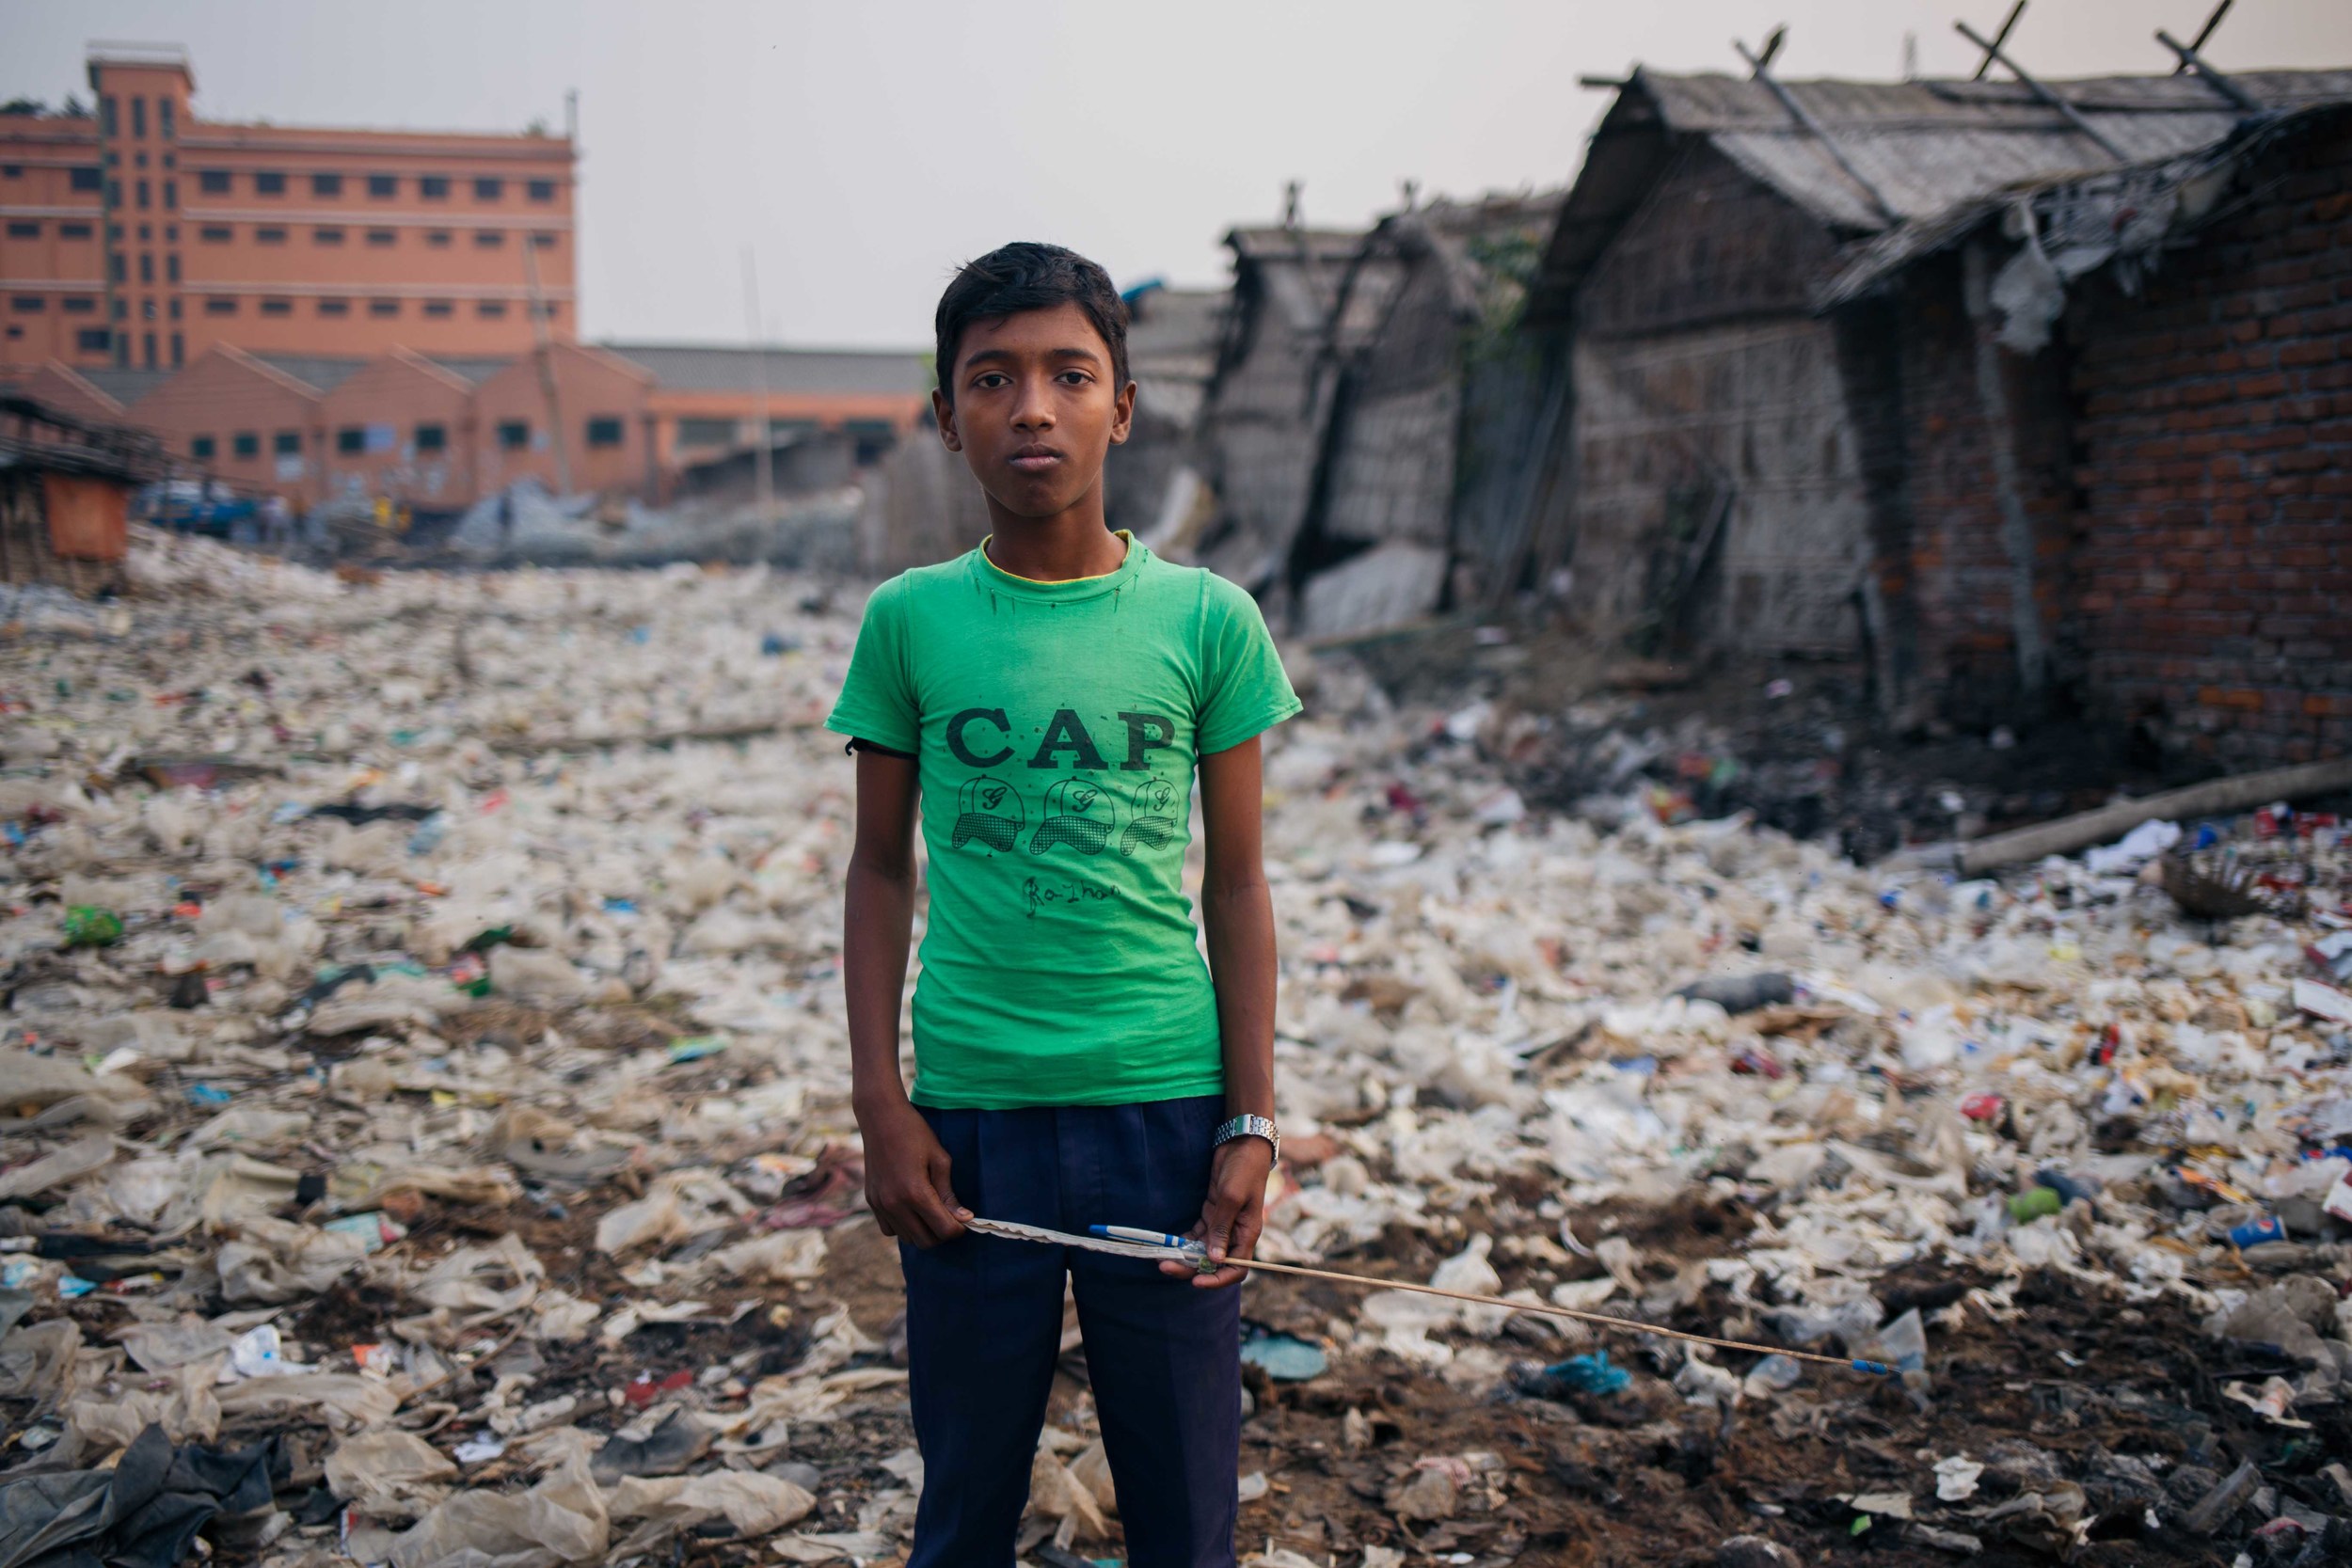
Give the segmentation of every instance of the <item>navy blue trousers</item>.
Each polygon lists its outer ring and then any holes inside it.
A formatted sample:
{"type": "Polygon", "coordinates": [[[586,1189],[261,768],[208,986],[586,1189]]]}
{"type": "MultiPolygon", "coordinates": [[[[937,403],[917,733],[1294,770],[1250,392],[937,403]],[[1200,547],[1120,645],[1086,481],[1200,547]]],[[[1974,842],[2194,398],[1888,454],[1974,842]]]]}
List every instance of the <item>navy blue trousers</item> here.
{"type": "MultiPolygon", "coordinates": [[[[928,1251],[902,1243],[913,1419],[926,1471],[909,1568],[1009,1568],[1058,1351],[1066,1274],[1071,1282],[1131,1568],[1230,1568],[1234,1562],[1239,1433],[1239,1288],[1209,1291],[1160,1275],[1154,1262],[969,1234],[928,1251]]],[[[1098,1222],[1183,1233],[1199,1221],[1210,1170],[1212,1134],[1225,1115],[1221,1096],[1123,1105],[921,1111],[951,1159],[954,1196],[977,1215],[1079,1233],[1098,1222]]]]}

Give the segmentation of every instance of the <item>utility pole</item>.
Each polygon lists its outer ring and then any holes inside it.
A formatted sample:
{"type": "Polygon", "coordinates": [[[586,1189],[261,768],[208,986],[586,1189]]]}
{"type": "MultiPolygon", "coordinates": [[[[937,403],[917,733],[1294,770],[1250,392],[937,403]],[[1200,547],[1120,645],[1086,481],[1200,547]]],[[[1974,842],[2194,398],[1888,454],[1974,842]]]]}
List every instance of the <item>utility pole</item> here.
{"type": "Polygon", "coordinates": [[[547,409],[559,494],[569,495],[572,489],[565,437],[551,356],[551,341],[536,260],[535,235],[525,232],[523,248],[539,378],[547,409]]]}
{"type": "Polygon", "coordinates": [[[755,248],[747,245],[743,253],[745,305],[755,387],[756,429],[755,465],[756,505],[763,524],[773,516],[771,433],[766,362],[766,349],[759,313],[755,248]]]}

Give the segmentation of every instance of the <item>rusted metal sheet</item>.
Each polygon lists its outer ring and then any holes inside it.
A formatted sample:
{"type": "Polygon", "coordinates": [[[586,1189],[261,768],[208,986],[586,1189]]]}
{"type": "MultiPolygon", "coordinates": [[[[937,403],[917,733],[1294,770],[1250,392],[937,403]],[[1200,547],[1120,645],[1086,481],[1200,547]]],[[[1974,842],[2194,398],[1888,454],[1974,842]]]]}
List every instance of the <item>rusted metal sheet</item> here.
{"type": "Polygon", "coordinates": [[[119,562],[127,555],[127,488],[118,481],[49,471],[40,476],[51,549],[60,559],[108,562],[119,562]]]}

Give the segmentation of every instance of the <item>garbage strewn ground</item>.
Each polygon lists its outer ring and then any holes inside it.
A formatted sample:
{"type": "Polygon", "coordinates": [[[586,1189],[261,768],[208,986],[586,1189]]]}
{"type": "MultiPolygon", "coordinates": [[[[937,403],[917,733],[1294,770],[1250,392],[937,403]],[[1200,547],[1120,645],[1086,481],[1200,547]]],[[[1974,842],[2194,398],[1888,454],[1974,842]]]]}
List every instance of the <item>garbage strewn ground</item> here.
{"type": "MultiPolygon", "coordinates": [[[[835,971],[851,766],[818,727],[854,636],[856,594],[760,567],[328,575],[144,534],[119,604],[29,604],[0,648],[0,821],[8,836],[0,1088],[0,1562],[46,1562],[74,1549],[143,1562],[471,1564],[887,1562],[902,1558],[922,1478],[906,1417],[895,1252],[864,1213],[835,971]]],[[[1243,1539],[1260,1564],[2331,1561],[2352,1550],[2352,849],[2331,818],[2282,810],[2169,830],[1983,881],[1871,872],[1741,816],[1677,821],[1635,777],[1555,813],[1513,787],[1529,728],[1577,723],[1494,704],[1395,706],[1358,665],[1297,667],[1310,712],[1268,749],[1268,848],[1286,974],[1278,1047],[1286,1134],[1264,1255],[1899,1366],[1884,1379],[1416,1296],[1263,1275],[1248,1284],[1243,1539]],[[2257,912],[2193,917],[2173,897],[2200,877],[2257,912]]],[[[1025,1561],[1124,1558],[1073,1323],[1037,1465],[1025,1561]]]]}

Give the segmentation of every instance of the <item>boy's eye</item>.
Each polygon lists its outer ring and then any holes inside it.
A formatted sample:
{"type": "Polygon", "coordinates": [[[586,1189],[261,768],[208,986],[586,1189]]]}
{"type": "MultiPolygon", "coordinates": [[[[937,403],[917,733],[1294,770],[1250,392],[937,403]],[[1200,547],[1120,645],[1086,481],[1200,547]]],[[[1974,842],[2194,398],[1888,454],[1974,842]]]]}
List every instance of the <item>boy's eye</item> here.
{"type": "Polygon", "coordinates": [[[974,378],[973,387],[991,389],[1009,384],[1009,379],[1000,372],[990,372],[974,378]]]}
{"type": "Polygon", "coordinates": [[[1086,372],[1073,369],[1063,372],[1058,378],[1069,385],[1083,385],[1091,379],[1086,372]]]}

